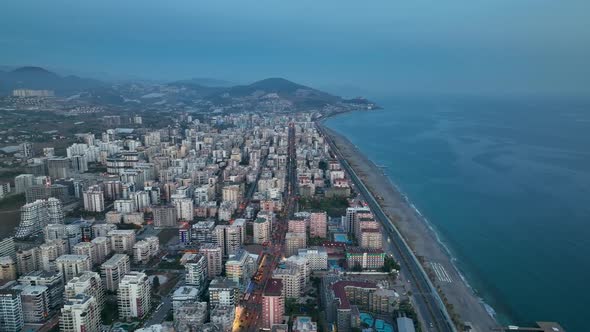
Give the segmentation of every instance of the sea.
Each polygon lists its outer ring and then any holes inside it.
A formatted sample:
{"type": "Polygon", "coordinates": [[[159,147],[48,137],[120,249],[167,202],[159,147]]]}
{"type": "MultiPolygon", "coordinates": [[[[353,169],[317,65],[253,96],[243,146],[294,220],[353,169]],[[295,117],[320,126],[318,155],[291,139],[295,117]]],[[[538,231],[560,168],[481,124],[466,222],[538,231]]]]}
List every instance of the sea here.
{"type": "Polygon", "coordinates": [[[590,146],[590,100],[567,98],[470,98],[386,98],[377,101],[382,110],[350,112],[327,119],[326,125],[344,135],[385,172],[432,226],[452,255],[460,271],[479,296],[493,309],[502,324],[529,325],[536,321],[557,321],[569,332],[587,332],[590,297],[590,146]]]}

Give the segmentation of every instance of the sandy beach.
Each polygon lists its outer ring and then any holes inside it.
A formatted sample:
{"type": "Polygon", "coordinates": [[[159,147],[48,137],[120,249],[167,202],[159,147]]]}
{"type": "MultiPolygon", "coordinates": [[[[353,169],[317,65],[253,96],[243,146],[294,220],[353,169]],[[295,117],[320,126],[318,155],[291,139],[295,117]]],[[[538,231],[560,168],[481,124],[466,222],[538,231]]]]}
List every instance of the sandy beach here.
{"type": "Polygon", "coordinates": [[[494,318],[490,316],[484,305],[460,274],[453,263],[452,258],[426,220],[416,210],[411,203],[395,186],[384,173],[346,138],[323,125],[342,154],[375,197],[382,197],[379,203],[384,211],[394,223],[422,263],[424,268],[429,274],[430,278],[435,285],[439,286],[447,300],[453,306],[454,310],[460,317],[462,321],[471,323],[475,331],[489,331],[498,325],[494,318]]]}

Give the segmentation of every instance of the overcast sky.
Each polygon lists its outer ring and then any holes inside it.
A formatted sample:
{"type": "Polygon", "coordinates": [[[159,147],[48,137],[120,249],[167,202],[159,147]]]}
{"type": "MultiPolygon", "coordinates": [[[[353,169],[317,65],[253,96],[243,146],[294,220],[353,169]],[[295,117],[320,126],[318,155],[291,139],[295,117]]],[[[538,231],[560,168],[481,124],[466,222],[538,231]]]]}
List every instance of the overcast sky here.
{"type": "Polygon", "coordinates": [[[513,94],[590,95],[590,0],[477,0],[473,1],[369,0],[358,1],[334,0],[159,0],[2,0],[0,7],[0,65],[36,65],[90,74],[104,72],[116,77],[137,77],[169,80],[196,77],[210,77],[242,82],[247,82],[268,77],[283,77],[313,86],[337,88],[358,87],[368,95],[435,94],[439,93],[489,95],[513,94]]]}

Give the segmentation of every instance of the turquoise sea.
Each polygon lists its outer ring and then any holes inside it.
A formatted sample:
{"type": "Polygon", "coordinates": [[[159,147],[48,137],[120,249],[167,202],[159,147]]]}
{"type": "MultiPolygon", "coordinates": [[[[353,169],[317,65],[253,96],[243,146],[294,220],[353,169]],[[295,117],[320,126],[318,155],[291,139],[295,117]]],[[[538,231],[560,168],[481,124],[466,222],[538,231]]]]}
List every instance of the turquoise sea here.
{"type": "Polygon", "coordinates": [[[585,332],[590,292],[588,285],[590,278],[590,101],[568,100],[517,99],[503,100],[470,98],[456,99],[410,100],[394,99],[378,101],[384,109],[372,112],[354,112],[328,119],[326,124],[347,137],[378,165],[385,167],[386,172],[434,227],[457,260],[457,265],[474,289],[496,312],[503,323],[524,325],[536,321],[557,321],[570,332],[585,332]]]}

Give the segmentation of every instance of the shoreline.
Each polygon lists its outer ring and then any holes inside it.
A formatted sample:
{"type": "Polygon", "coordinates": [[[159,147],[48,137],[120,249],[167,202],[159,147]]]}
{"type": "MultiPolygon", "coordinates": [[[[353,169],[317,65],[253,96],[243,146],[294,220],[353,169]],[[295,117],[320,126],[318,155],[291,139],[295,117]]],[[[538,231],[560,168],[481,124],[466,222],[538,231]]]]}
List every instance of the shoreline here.
{"type": "Polygon", "coordinates": [[[412,250],[422,263],[422,267],[426,270],[432,283],[440,289],[439,294],[451,304],[462,322],[470,322],[476,331],[486,331],[499,326],[492,307],[487,304],[476,293],[455,263],[457,260],[448,247],[441,239],[435,228],[393,181],[389,176],[346,137],[325,125],[325,120],[339,114],[335,114],[318,120],[318,124],[323,128],[337,146],[343,156],[373,194],[383,198],[379,203],[383,211],[388,215],[412,250]]]}

